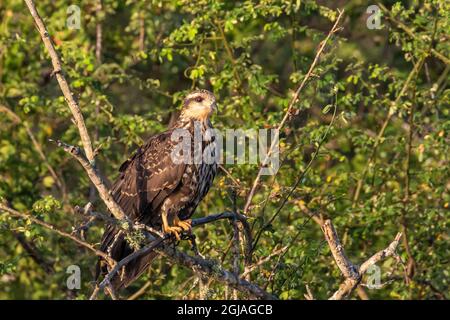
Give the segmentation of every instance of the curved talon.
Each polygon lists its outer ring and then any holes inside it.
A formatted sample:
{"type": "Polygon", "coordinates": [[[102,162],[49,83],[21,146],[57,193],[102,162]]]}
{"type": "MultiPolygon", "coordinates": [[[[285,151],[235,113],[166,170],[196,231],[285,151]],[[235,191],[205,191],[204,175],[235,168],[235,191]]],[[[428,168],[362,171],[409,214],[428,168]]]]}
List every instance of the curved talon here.
{"type": "Polygon", "coordinates": [[[168,226],[164,228],[164,233],[175,236],[176,240],[180,241],[181,240],[180,233],[184,230],[180,227],[176,226],[168,226]]]}
{"type": "Polygon", "coordinates": [[[168,225],[168,223],[163,221],[163,229],[164,233],[168,234],[172,234],[175,236],[176,240],[180,241],[181,239],[181,233],[185,232],[189,234],[191,234],[192,224],[192,220],[190,219],[185,220],[181,220],[176,216],[175,216],[173,221],[173,225],[172,226],[168,225]]]}
{"type": "Polygon", "coordinates": [[[183,229],[183,231],[190,232],[192,228],[192,220],[190,219],[186,219],[188,220],[179,220],[177,224],[175,224],[183,229]]]}

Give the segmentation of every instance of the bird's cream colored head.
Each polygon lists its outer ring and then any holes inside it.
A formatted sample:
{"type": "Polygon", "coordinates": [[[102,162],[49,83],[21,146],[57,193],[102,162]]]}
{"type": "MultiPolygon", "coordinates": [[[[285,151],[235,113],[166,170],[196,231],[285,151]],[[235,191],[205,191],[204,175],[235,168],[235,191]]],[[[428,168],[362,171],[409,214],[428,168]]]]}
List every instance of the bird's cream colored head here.
{"type": "Polygon", "coordinates": [[[203,122],[207,120],[213,112],[217,110],[216,98],[211,92],[207,90],[202,89],[200,90],[196,90],[188,94],[185,98],[183,103],[183,107],[181,113],[181,117],[203,122]]]}

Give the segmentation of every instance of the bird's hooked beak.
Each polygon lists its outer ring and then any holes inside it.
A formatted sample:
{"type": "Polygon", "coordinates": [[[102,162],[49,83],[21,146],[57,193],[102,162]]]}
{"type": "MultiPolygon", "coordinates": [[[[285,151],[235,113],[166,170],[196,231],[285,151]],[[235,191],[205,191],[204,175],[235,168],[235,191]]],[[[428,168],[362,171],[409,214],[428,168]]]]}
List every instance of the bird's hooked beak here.
{"type": "Polygon", "coordinates": [[[218,106],[216,102],[214,101],[211,107],[214,113],[215,112],[217,115],[218,113],[218,106]]]}

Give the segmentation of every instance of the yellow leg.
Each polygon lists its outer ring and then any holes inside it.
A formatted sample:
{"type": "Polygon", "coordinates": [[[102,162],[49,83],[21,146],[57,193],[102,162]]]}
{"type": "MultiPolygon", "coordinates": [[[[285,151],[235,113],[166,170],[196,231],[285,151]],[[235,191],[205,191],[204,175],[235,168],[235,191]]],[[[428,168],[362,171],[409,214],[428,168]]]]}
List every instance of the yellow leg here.
{"type": "Polygon", "coordinates": [[[163,232],[166,234],[173,234],[177,240],[180,240],[181,239],[180,234],[183,230],[181,227],[174,224],[174,226],[170,226],[168,222],[167,213],[163,212],[162,215],[163,232]]]}

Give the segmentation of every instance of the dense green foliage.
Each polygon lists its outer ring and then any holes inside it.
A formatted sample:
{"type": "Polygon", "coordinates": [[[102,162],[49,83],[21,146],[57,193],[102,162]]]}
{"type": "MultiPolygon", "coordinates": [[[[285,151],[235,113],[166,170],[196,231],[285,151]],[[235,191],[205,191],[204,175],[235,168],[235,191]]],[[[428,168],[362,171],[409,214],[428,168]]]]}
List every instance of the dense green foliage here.
{"type": "MultiPolygon", "coordinates": [[[[184,93],[194,88],[208,88],[217,96],[220,112],[212,119],[216,128],[272,128],[280,122],[292,96],[316,55],[318,45],[326,36],[337,16],[337,8],[345,9],[343,30],[332,37],[318,65],[295,107],[296,114],[281,133],[280,145],[282,166],[276,176],[263,177],[249,212],[254,236],[262,232],[254,252],[256,261],[283,245],[291,245],[286,254],[273,257],[252,274],[251,280],[284,299],[303,299],[307,283],[317,298],[327,298],[337,289],[343,278],[333,259],[319,227],[305,213],[305,209],[332,218],[351,261],[360,263],[390,243],[398,231],[406,231],[409,254],[403,241],[398,249],[406,270],[392,259],[381,262],[381,282],[389,282],[380,289],[364,289],[370,298],[393,299],[440,299],[449,289],[449,218],[450,186],[449,154],[450,110],[449,70],[450,44],[450,3],[438,0],[394,2],[385,3],[393,18],[407,28],[407,32],[383,14],[381,29],[367,29],[367,5],[360,1],[269,0],[255,1],[170,0],[166,1],[104,1],[99,12],[96,0],[81,2],[81,29],[67,29],[67,1],[35,1],[62,58],[64,70],[83,111],[89,132],[98,151],[97,163],[110,182],[117,176],[117,169],[130,153],[149,136],[165,129],[176,113],[184,93]],[[96,55],[96,24],[102,24],[103,34],[100,61],[96,55]],[[281,208],[282,201],[300,177],[299,184],[281,208]],[[386,130],[380,130],[388,117],[386,130]]],[[[90,181],[77,162],[47,140],[51,138],[80,145],[78,133],[52,71],[50,60],[24,2],[20,0],[8,0],[0,3],[0,142],[0,198],[21,212],[28,212],[69,232],[84,220],[72,210],[75,205],[84,205],[90,198],[90,181]],[[52,167],[59,181],[50,173],[52,167]]],[[[31,223],[0,212],[0,299],[86,298],[92,290],[95,256],[72,242],[31,223]],[[82,268],[82,289],[70,291],[66,287],[66,267],[76,264],[82,268]],[[43,262],[31,256],[24,243],[32,244],[43,262]]],[[[199,298],[198,285],[191,271],[158,258],[147,274],[120,295],[127,297],[149,280],[152,284],[140,298],[199,298]]],[[[237,193],[237,206],[241,210],[258,169],[257,165],[224,165],[236,182],[220,171],[212,189],[197,210],[197,217],[220,212],[233,207],[233,193],[237,193]]],[[[225,220],[194,229],[204,256],[223,262],[224,267],[231,269],[232,261],[228,250],[233,228],[225,220]]],[[[98,243],[105,224],[99,221],[87,232],[87,241],[98,243]]],[[[230,297],[223,285],[212,282],[207,298],[230,297]]],[[[96,209],[105,211],[104,205],[96,198],[96,209]]],[[[188,245],[180,244],[181,249],[189,251],[188,245]]]]}

